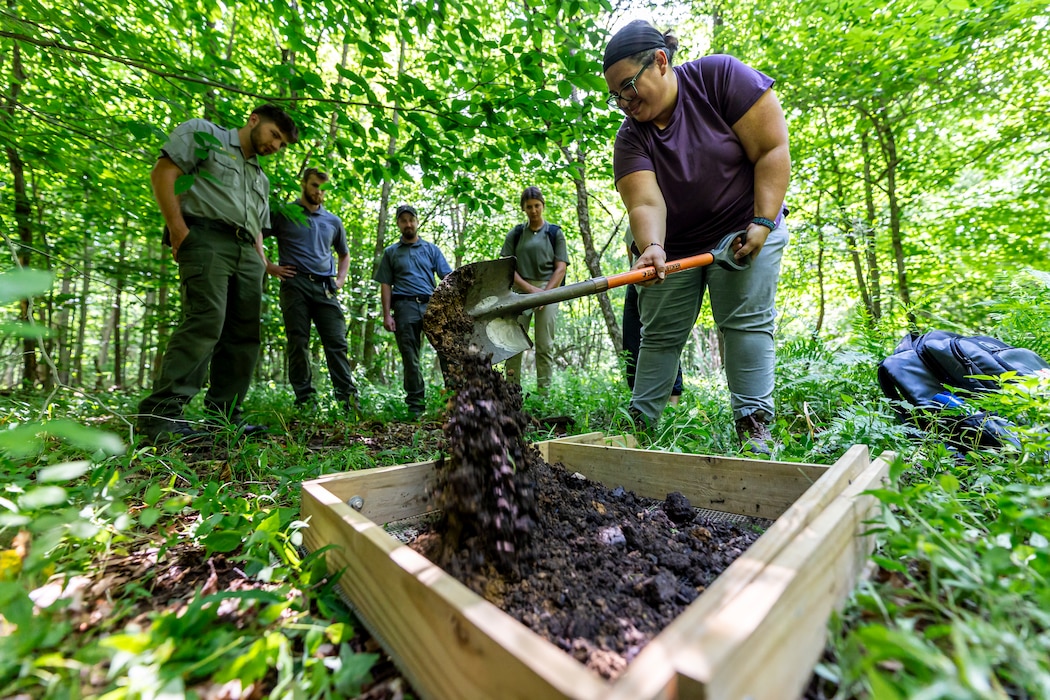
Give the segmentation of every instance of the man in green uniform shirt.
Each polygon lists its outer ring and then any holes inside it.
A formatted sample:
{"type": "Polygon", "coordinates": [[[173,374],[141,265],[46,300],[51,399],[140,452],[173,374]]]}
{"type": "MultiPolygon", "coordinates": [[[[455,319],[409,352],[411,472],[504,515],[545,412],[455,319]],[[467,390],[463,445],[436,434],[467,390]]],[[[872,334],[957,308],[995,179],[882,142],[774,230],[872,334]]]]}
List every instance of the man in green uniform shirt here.
{"type": "MultiPolygon", "coordinates": [[[[261,301],[265,269],[261,231],[269,226],[268,181],[256,157],[272,155],[299,138],[296,124],[283,110],[270,104],[256,108],[243,128],[227,130],[201,118],[188,121],[174,129],[150,175],[154,194],[165,221],[165,242],[171,245],[173,258],[179,266],[183,318],[170,339],[152,393],[140,403],[138,428],[153,443],[171,438],[197,438],[206,434],[181,418],[184,406],[202,389],[210,369],[210,385],[205,398],[206,408],[217,416],[240,424],[240,405],[246,395],[259,354],[261,301]],[[189,189],[176,195],[176,180],[186,174],[195,176],[189,189]]],[[[259,426],[240,425],[243,433],[259,432],[259,426]]]]}

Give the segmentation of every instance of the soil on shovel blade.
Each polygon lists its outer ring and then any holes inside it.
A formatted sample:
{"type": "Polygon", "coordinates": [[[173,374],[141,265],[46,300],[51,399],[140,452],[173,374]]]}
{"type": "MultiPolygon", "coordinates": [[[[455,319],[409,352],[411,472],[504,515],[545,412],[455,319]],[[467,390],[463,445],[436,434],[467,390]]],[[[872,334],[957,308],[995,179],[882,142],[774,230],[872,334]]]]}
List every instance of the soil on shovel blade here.
{"type": "Polygon", "coordinates": [[[440,286],[428,309],[427,334],[444,359],[455,389],[444,428],[448,454],[439,467],[437,485],[432,495],[442,514],[409,544],[485,598],[604,677],[615,679],[639,651],[682,611],[769,526],[769,521],[731,522],[699,515],[682,494],[672,493],[662,502],[641,498],[622,488],[610,489],[548,464],[523,440],[531,419],[523,412],[520,388],[504,381],[487,360],[466,347],[471,321],[457,316],[456,291],[447,294],[450,304],[441,304],[440,286]]]}

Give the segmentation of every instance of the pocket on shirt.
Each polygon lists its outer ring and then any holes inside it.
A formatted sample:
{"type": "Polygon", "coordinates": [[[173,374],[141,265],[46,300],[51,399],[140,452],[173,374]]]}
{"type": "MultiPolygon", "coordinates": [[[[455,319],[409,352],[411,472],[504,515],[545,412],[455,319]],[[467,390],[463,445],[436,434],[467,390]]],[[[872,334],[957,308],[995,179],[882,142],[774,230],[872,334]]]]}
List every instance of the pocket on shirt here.
{"type": "Polygon", "coordinates": [[[223,186],[230,187],[235,186],[239,174],[236,166],[232,159],[224,153],[214,153],[204,162],[203,169],[218,180],[223,186]]]}
{"type": "Polygon", "coordinates": [[[268,187],[265,178],[258,176],[253,179],[252,188],[259,196],[263,202],[267,202],[268,194],[268,187]]]}

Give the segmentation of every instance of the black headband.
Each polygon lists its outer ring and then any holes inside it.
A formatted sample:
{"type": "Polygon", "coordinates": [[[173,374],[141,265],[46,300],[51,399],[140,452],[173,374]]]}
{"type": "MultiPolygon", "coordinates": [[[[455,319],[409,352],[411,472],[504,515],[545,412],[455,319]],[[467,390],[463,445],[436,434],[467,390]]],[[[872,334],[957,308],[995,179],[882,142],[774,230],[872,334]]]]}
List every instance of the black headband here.
{"type": "Polygon", "coordinates": [[[603,62],[603,73],[618,61],[646,50],[659,48],[666,49],[665,37],[647,22],[643,20],[634,20],[615,34],[606,47],[603,62]]]}

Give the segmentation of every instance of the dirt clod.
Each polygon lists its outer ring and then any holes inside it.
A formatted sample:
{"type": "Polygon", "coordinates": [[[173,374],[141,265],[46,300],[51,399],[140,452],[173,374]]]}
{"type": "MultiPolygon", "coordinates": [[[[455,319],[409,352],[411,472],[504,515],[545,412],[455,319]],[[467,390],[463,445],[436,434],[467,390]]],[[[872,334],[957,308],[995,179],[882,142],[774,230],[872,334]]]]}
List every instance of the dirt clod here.
{"type": "Polygon", "coordinates": [[[684,524],[692,521],[695,516],[695,512],[690,502],[684,495],[679,492],[673,492],[668,494],[663,504],[663,508],[669,519],[676,524],[684,524]]]}

